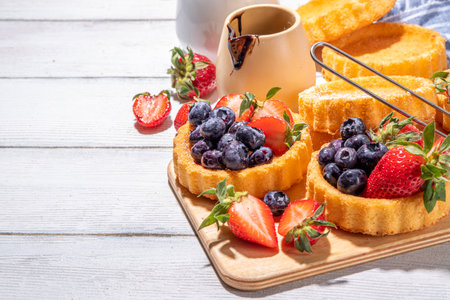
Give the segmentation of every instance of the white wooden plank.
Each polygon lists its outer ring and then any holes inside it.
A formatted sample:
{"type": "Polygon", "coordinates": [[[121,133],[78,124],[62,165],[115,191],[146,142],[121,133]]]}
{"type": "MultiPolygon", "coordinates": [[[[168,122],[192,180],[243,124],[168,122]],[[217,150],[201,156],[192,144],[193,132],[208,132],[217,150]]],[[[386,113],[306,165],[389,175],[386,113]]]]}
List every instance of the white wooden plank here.
{"type": "MultiPolygon", "coordinates": [[[[147,91],[155,94],[164,89],[170,88],[170,80],[165,78],[133,79],[109,79],[0,79],[0,146],[29,147],[35,146],[44,147],[172,147],[172,140],[176,132],[173,126],[173,121],[179,108],[184,102],[172,98],[172,110],[168,119],[159,127],[152,129],[146,129],[138,125],[132,112],[132,97],[137,93],[147,91]]],[[[212,92],[210,99],[215,101],[217,96],[212,92]]]]}
{"type": "Polygon", "coordinates": [[[168,184],[166,169],[172,157],[172,149],[129,149],[125,150],[109,149],[9,149],[0,149],[0,233],[96,233],[109,234],[113,233],[172,234],[193,234],[192,230],[168,184]]]}
{"type": "Polygon", "coordinates": [[[261,291],[251,292],[244,292],[222,285],[195,237],[98,237],[0,236],[0,288],[3,299],[87,299],[159,298],[170,299],[225,299],[247,297],[262,297],[273,296],[279,299],[309,298],[322,299],[393,299],[447,299],[450,291],[448,283],[450,263],[447,256],[450,244],[442,245],[298,281],[261,291]]]}
{"type": "Polygon", "coordinates": [[[120,76],[137,77],[166,76],[166,70],[170,63],[170,49],[178,43],[175,31],[175,21],[106,22],[40,22],[2,21],[0,25],[0,77],[91,77],[120,76]]]}
{"type": "Polygon", "coordinates": [[[113,20],[154,19],[175,19],[175,14],[176,0],[151,0],[147,1],[135,0],[84,0],[70,1],[48,0],[35,0],[31,2],[28,0],[15,0],[13,1],[0,1],[0,19],[13,20],[106,20],[104,19],[113,20]]]}

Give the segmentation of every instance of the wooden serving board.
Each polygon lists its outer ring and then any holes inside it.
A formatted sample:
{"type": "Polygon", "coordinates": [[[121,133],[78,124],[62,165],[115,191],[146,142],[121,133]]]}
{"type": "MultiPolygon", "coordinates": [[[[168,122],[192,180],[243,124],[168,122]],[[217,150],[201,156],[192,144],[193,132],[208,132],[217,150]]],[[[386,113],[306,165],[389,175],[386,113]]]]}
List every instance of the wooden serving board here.
{"type": "MultiPolygon", "coordinates": [[[[199,231],[197,230],[200,224],[213,208],[215,201],[203,197],[199,198],[191,193],[177,182],[172,160],[168,167],[168,174],[169,182],[186,214],[204,249],[221,279],[229,285],[241,290],[257,290],[327,272],[422,248],[431,246],[450,241],[450,215],[431,227],[418,231],[391,236],[379,237],[351,233],[340,230],[333,230],[327,237],[320,240],[313,246],[314,254],[300,253],[294,247],[286,246],[282,241],[282,237],[278,236],[280,246],[278,250],[269,249],[240,239],[234,236],[225,225],[218,232],[216,226],[210,226],[199,231]]],[[[305,182],[301,182],[286,192],[292,200],[305,198],[305,182]]]]}

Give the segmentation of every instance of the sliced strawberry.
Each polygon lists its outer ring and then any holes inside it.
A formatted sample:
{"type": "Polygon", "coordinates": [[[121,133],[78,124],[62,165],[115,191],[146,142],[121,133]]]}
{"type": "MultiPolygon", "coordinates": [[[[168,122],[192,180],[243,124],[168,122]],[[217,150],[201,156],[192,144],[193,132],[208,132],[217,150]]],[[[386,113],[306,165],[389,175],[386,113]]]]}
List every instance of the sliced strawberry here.
{"type": "Polygon", "coordinates": [[[230,219],[228,220],[228,224],[233,234],[240,238],[269,247],[273,248],[278,246],[277,238],[275,230],[274,220],[269,207],[262,200],[250,195],[248,195],[239,202],[235,202],[228,211],[230,215],[230,219]]]}
{"type": "Polygon", "coordinates": [[[282,119],[278,117],[269,116],[265,116],[260,118],[247,124],[250,126],[261,129],[265,135],[265,146],[271,148],[274,152],[275,155],[281,155],[289,149],[285,142],[286,138],[286,133],[289,128],[286,122],[282,119]]]}
{"type": "Polygon", "coordinates": [[[336,227],[333,223],[324,220],[323,214],[324,204],[320,204],[311,198],[306,200],[298,200],[290,203],[281,217],[278,229],[279,234],[285,237],[285,242],[289,244],[294,243],[295,247],[301,252],[306,251],[311,253],[312,251],[311,246],[315,244],[320,237],[327,236],[328,232],[324,233],[327,226],[328,227],[336,227]]]}
{"type": "Polygon", "coordinates": [[[219,200],[209,216],[205,218],[198,230],[210,225],[216,224],[219,230],[219,223],[223,224],[228,222],[229,227],[235,236],[267,247],[274,248],[278,246],[277,238],[275,228],[274,220],[269,207],[261,200],[244,192],[235,192],[232,185],[226,185],[226,179],[218,183],[217,188],[212,188],[200,194],[199,196],[206,194],[217,195],[219,200]]]}
{"type": "Polygon", "coordinates": [[[284,115],[285,111],[290,120],[290,122],[291,128],[294,124],[294,121],[291,113],[287,106],[282,102],[283,101],[272,99],[268,99],[270,100],[265,101],[262,107],[258,108],[255,112],[252,118],[252,120],[256,120],[262,117],[266,116],[270,116],[277,117],[283,119],[284,115]]]}
{"type": "MultiPolygon", "coordinates": [[[[244,121],[248,122],[252,115],[255,108],[256,104],[254,97],[249,99],[246,95],[238,94],[231,94],[223,96],[216,104],[214,108],[225,106],[233,110],[236,117],[236,121],[244,121]],[[241,107],[243,100],[251,102],[246,109],[240,114],[241,107]]],[[[252,94],[246,93],[250,95],[252,94]]]]}
{"type": "Polygon", "coordinates": [[[156,95],[151,95],[147,92],[136,95],[133,99],[134,100],[133,107],[133,112],[139,124],[145,127],[155,127],[161,124],[168,116],[171,110],[171,104],[169,99],[169,95],[170,95],[168,91],[163,91],[156,95]]]}
{"type": "Polygon", "coordinates": [[[194,101],[191,101],[182,105],[182,106],[177,113],[177,114],[174,121],[174,126],[176,130],[177,130],[188,121],[189,110],[193,103],[197,102],[193,100],[194,101]]]}

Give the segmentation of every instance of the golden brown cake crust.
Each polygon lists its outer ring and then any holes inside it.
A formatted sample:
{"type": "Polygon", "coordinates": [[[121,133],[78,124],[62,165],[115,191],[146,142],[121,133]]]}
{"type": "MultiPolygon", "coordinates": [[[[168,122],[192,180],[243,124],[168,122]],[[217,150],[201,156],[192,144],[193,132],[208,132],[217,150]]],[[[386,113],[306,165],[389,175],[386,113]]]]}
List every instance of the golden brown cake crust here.
{"type": "MultiPolygon", "coordinates": [[[[364,120],[368,128],[375,128],[378,124],[392,109],[349,84],[341,80],[336,80],[312,87],[304,91],[299,94],[299,113],[301,118],[309,125],[311,130],[326,133],[333,136],[339,133],[340,126],[347,118],[354,117],[359,117],[364,120]]],[[[354,81],[377,94],[389,102],[403,109],[427,123],[433,121],[435,117],[435,109],[429,106],[412,96],[412,95],[381,78],[376,76],[355,78],[354,81]]],[[[391,78],[434,103],[437,103],[435,89],[431,80],[423,78],[408,76],[392,76],[391,78]]],[[[396,113],[397,118],[404,119],[404,117],[396,113]]]]}
{"type": "MultiPolygon", "coordinates": [[[[375,23],[358,30],[333,42],[336,47],[353,56],[364,63],[386,75],[408,75],[429,78],[434,72],[447,68],[447,62],[445,44],[445,39],[436,31],[416,25],[396,23],[375,23]]],[[[322,55],[323,62],[340,73],[345,75],[351,78],[374,75],[373,73],[328,48],[324,48],[322,55]]],[[[336,80],[338,77],[325,70],[322,70],[325,80],[336,80]]]]}
{"type": "Polygon", "coordinates": [[[299,7],[297,11],[301,17],[302,24],[305,28],[310,44],[321,41],[331,41],[372,23],[380,18],[392,9],[397,0],[380,0],[376,1],[370,0],[312,0],[307,3],[299,7]]]}
{"type": "MultiPolygon", "coordinates": [[[[283,155],[275,157],[271,163],[250,168],[238,171],[224,170],[213,170],[207,169],[195,163],[190,152],[189,140],[190,124],[188,123],[180,128],[174,140],[173,159],[175,170],[179,183],[188,189],[192,194],[197,195],[203,191],[212,187],[216,187],[219,182],[227,177],[227,183],[235,186],[235,190],[242,191],[246,191],[250,194],[262,199],[269,190],[283,190],[287,189],[304,178],[311,155],[312,151],[312,143],[308,128],[303,131],[301,141],[295,142],[293,146],[286,152],[283,155]]],[[[298,117],[294,113],[294,117],[298,123],[298,117]]],[[[209,198],[215,198],[215,195],[209,198]]]]}
{"type": "Polygon", "coordinates": [[[352,232],[378,236],[395,234],[413,231],[432,225],[447,215],[450,210],[450,182],[446,182],[446,202],[438,201],[433,211],[428,214],[424,207],[421,193],[406,198],[386,199],[377,199],[367,198],[349,195],[342,193],[337,189],[332,186],[323,178],[321,169],[316,159],[318,152],[314,152],[308,168],[307,181],[307,197],[312,198],[320,202],[327,202],[325,214],[326,219],[336,224],[340,228],[352,232]]]}

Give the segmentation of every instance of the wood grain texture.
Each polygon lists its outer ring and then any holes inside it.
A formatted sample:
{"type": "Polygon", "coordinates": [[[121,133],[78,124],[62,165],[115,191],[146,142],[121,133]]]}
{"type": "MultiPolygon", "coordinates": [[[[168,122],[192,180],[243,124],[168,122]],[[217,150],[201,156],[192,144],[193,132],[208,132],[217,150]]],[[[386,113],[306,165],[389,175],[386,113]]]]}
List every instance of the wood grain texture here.
{"type": "Polygon", "coordinates": [[[0,205],[0,233],[107,234],[168,234],[193,235],[192,230],[168,184],[166,172],[166,167],[172,156],[172,149],[0,149],[0,205]]]}
{"type": "Polygon", "coordinates": [[[434,247],[301,280],[260,291],[244,292],[231,288],[221,282],[214,272],[196,237],[144,237],[14,236],[0,236],[0,288],[3,299],[122,299],[126,298],[165,299],[229,299],[253,297],[273,297],[279,299],[308,298],[339,299],[392,299],[393,295],[409,299],[448,299],[450,288],[448,284],[449,260],[445,259],[450,249],[449,244],[434,247]]]}
{"type": "MultiPolygon", "coordinates": [[[[313,248],[314,254],[301,254],[293,247],[286,246],[282,241],[282,236],[278,235],[279,249],[272,249],[259,246],[236,238],[227,227],[223,227],[218,232],[214,225],[197,232],[198,237],[214,266],[218,274],[227,284],[242,290],[257,290],[319,274],[328,272],[370,261],[450,241],[450,215],[433,226],[417,231],[392,236],[376,237],[346,232],[342,230],[332,230],[326,239],[321,239],[313,248]]],[[[198,227],[214,206],[210,199],[204,198],[198,198],[190,193],[177,182],[172,161],[168,167],[168,173],[169,181],[180,203],[194,228],[198,227]]],[[[290,189],[287,193],[291,199],[305,199],[305,182],[303,181],[290,189]]]]}

